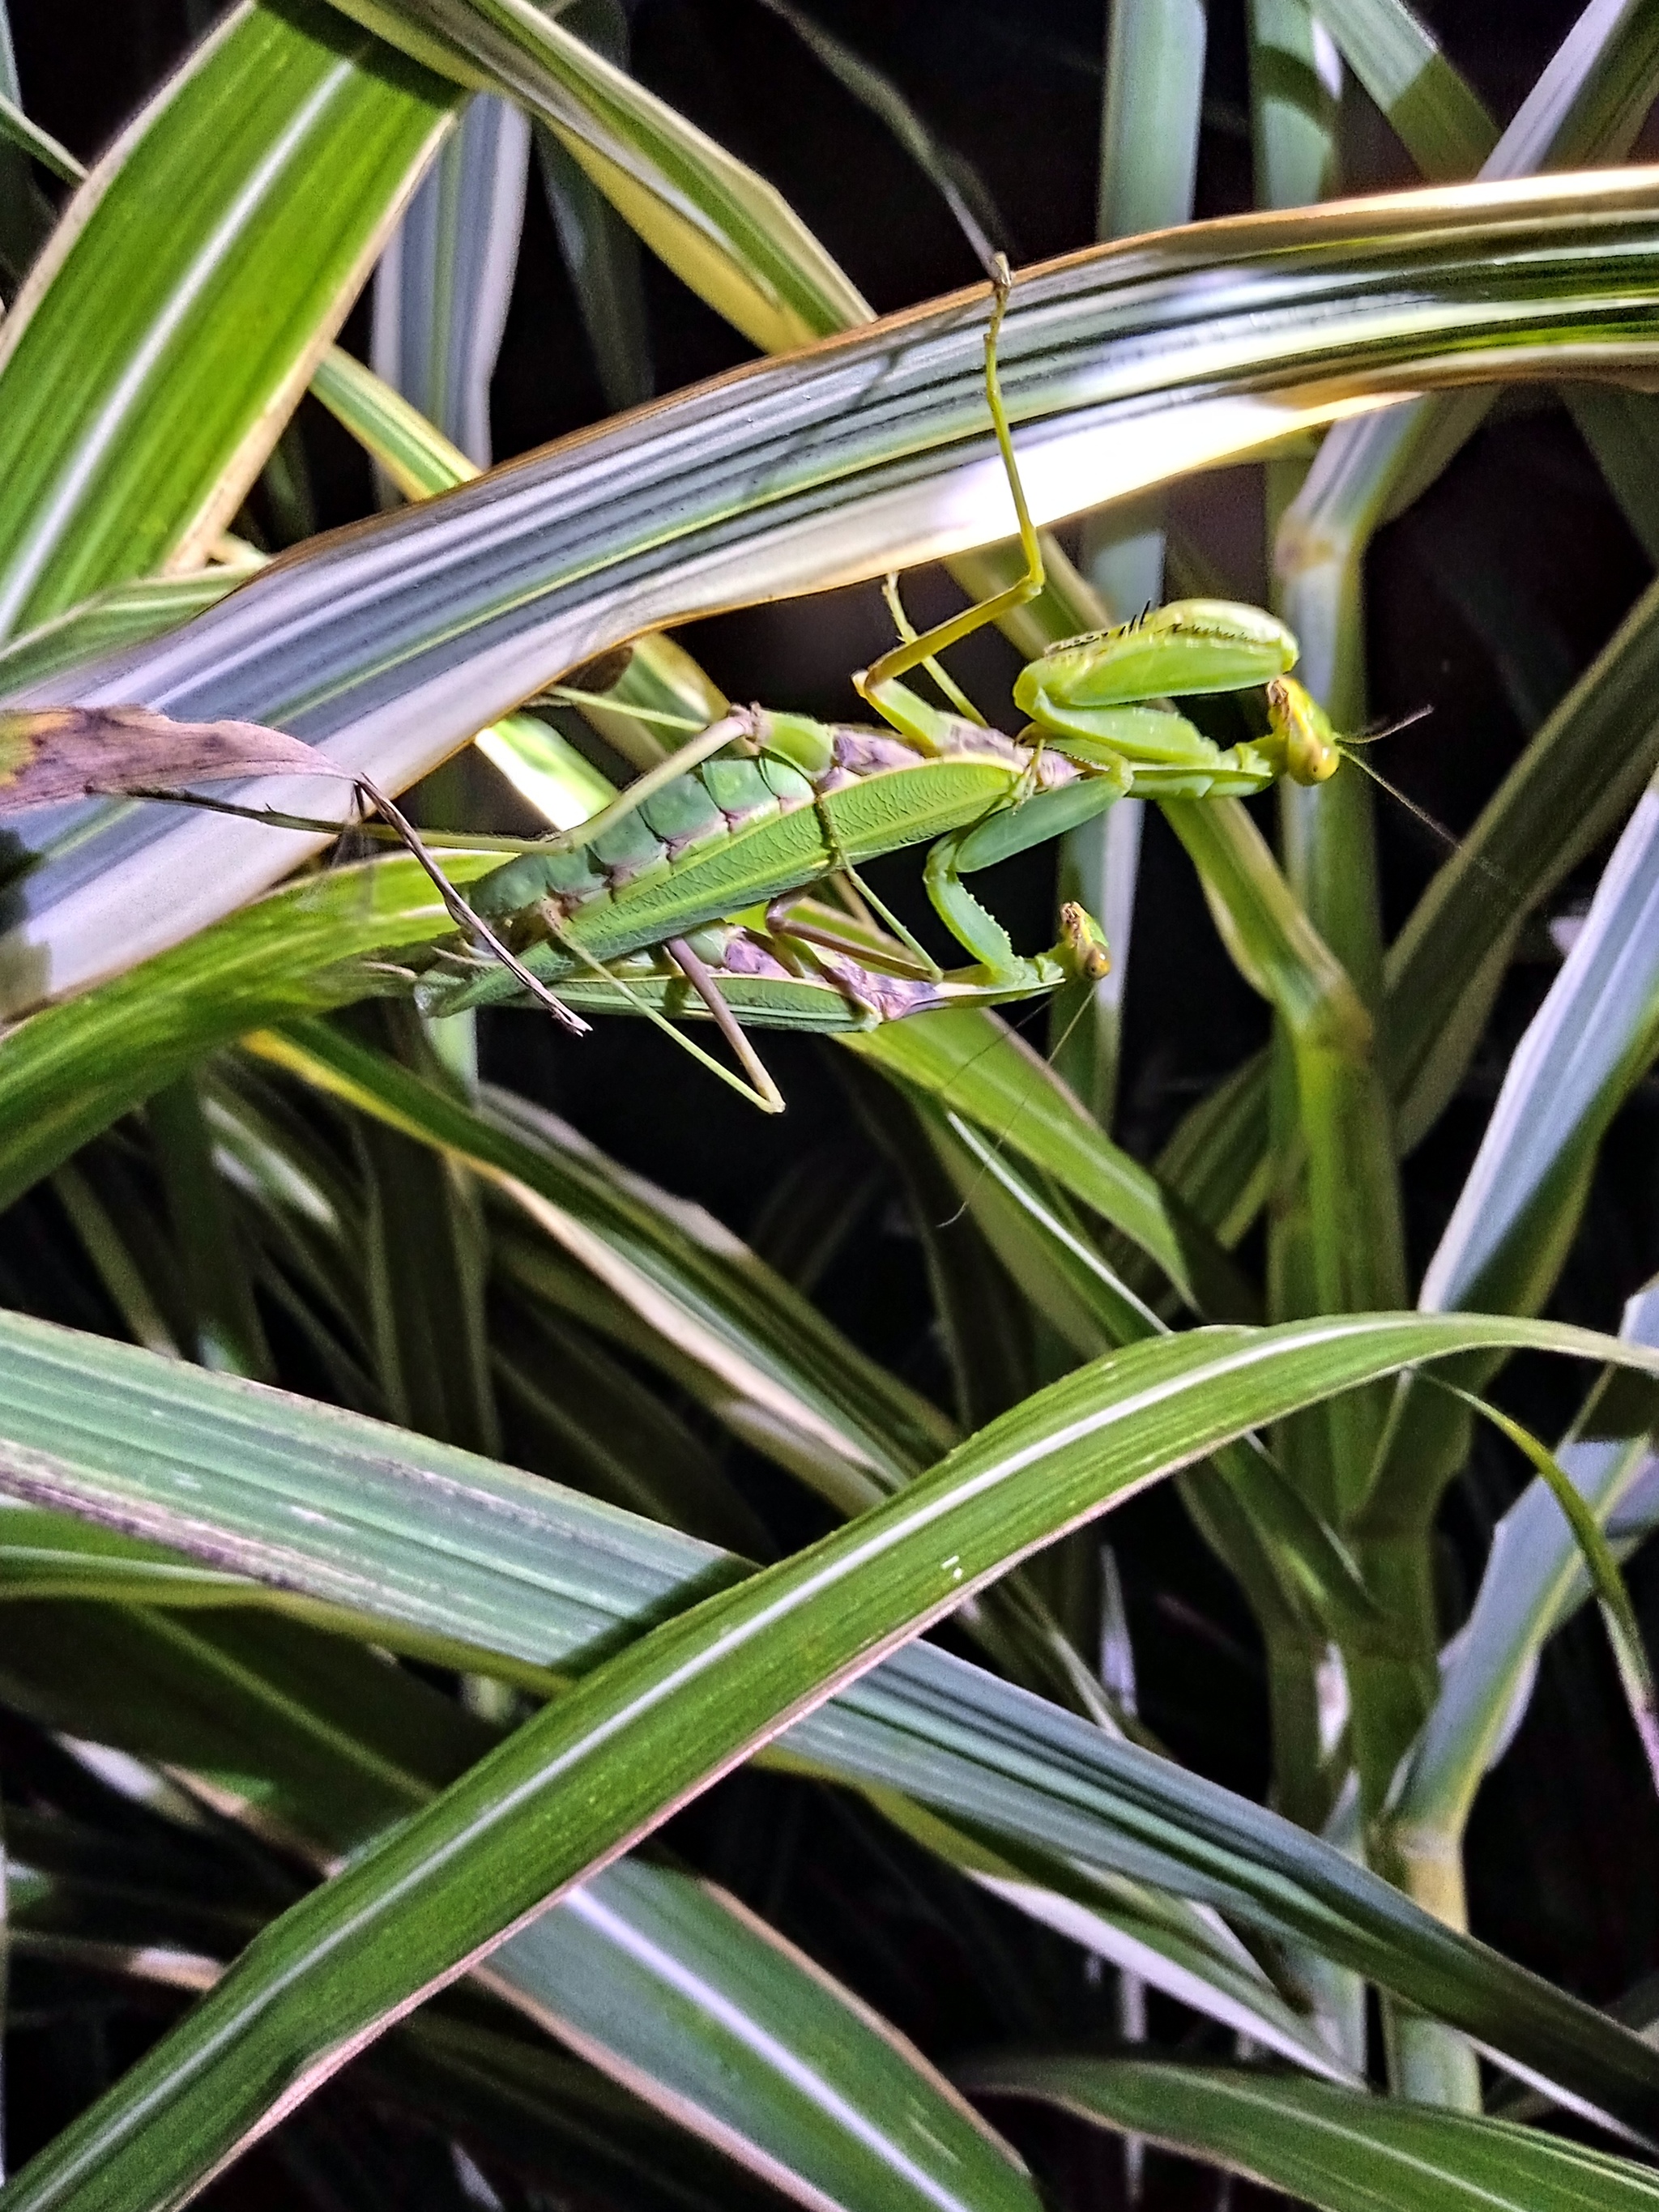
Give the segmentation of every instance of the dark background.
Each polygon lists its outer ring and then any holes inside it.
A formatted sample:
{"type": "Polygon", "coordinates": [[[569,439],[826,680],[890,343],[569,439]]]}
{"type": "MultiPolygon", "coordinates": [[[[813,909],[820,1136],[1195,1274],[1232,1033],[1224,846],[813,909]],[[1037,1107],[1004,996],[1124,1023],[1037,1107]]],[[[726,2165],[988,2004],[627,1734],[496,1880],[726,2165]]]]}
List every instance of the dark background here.
{"type": "MultiPolygon", "coordinates": [[[[1381,750],[1384,770],[1456,835],[1648,580],[1647,565],[1562,408],[1529,392],[1506,399],[1431,491],[1378,538],[1370,567],[1371,707],[1378,719],[1433,710],[1381,750]]],[[[641,1028],[612,1021],[575,1046],[531,1017],[506,1015],[485,1038],[488,1069],[564,1111],[615,1156],[708,1205],[813,1285],[836,1321],[924,1388],[949,1398],[914,1227],[844,1081],[845,1055],[805,1040],[767,1046],[791,1111],[764,1122],[641,1028]]],[[[807,1786],[740,1776],[676,1824],[678,1846],[760,1907],[940,2057],[990,2039],[1084,2033],[1108,2021],[1107,1994],[1079,1980],[1078,1956],[960,1889],[847,1802],[807,1786]]],[[[1476,1932],[1560,1983],[1607,2002],[1659,1963],[1654,1875],[1659,1822],[1595,1622],[1587,1614],[1549,1646],[1529,1717],[1479,1804],[1469,1852],[1476,1932]]],[[[890,136],[757,0],[640,0],[630,10],[637,75],[777,185],[880,312],[976,279],[977,264],[939,197],[890,136]]],[[[1082,246],[1092,237],[1103,27],[1100,0],[813,0],[816,18],[894,78],[943,141],[978,170],[1016,265],[1082,246]]],[[[1252,1795],[1265,1790],[1266,1699],[1250,1615],[1163,1492],[1113,1516],[1148,1723],[1193,1765],[1252,1795]]],[[[1132,955],[1119,1135],[1149,1158],[1185,1108],[1266,1035],[1264,1013],[1227,964],[1174,839],[1150,822],[1132,955]]],[[[39,122],[89,161],[200,27],[181,0],[14,0],[13,28],[26,106],[39,122]]],[[[846,676],[887,641],[886,619],[872,587],[702,623],[684,641],[734,696],[829,715],[855,712],[846,676]]],[[[587,423],[606,411],[533,173],[520,272],[494,394],[495,451],[501,459],[587,423]]],[[[1553,1311],[1606,1327],[1659,1256],[1655,1091],[1647,1083],[1618,1122],[1553,1311]]],[[[1510,1050],[1550,979],[1542,939],[1510,981],[1465,1090],[1409,1166],[1413,1262],[1428,1256],[1467,1168],[1510,1050]]],[[[1420,9],[1499,120],[1511,113],[1577,12],[1566,0],[1444,0],[1420,9]]],[[[1213,0],[1198,213],[1227,214],[1250,204],[1248,94],[1241,7],[1213,0]]],[[[664,392],[746,358],[747,344],[648,258],[646,273],[656,388],[664,392]]],[[[1182,488],[1176,512],[1249,599],[1264,594],[1259,471],[1243,469],[1182,488]]],[[[1491,1524],[1518,1486],[1516,1468],[1486,1444],[1448,1508],[1443,1560],[1450,1619],[1474,1586],[1491,1524]]],[[[310,401],[301,417],[319,525],[348,520],[373,505],[367,465],[310,401]]],[[[1397,927],[1442,855],[1432,833],[1385,801],[1379,824],[1389,927],[1397,927]]],[[[1036,854],[991,888],[1020,943],[1048,942],[1053,884],[1036,854]]],[[[1359,98],[1352,189],[1412,182],[1412,173],[1359,98]]],[[[962,653],[959,672],[994,719],[1006,709],[1013,653],[991,635],[962,653]]],[[[1522,1370],[1516,1401],[1549,1432],[1571,1408],[1571,1377],[1522,1370]]],[[[812,1534],[814,1510],[759,1485],[781,1542],[812,1534]]],[[[1044,2151],[1110,2202],[1093,2154],[1066,2136],[1044,2151]]],[[[900,856],[878,878],[883,891],[917,919],[914,858],[900,856]]],[[[942,578],[913,583],[913,609],[927,616],[952,604],[942,578]]],[[[1633,1577],[1650,1632],[1659,1630],[1659,1578],[1638,1566],[1633,1577]]],[[[257,2158],[216,2192],[241,2203],[262,2192],[257,2158]]],[[[367,353],[362,307],[343,335],[367,353]]]]}

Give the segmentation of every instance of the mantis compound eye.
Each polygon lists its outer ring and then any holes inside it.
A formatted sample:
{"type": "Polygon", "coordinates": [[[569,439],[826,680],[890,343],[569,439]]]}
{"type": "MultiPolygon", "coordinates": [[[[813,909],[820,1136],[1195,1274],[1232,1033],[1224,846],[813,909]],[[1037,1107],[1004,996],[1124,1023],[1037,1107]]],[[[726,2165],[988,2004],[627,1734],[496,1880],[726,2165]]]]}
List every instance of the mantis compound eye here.
{"type": "Polygon", "coordinates": [[[1284,772],[1300,785],[1313,786],[1329,779],[1340,763],[1340,751],[1330,719],[1301,684],[1288,678],[1278,678],[1266,686],[1270,730],[1283,752],[1284,772]]]}

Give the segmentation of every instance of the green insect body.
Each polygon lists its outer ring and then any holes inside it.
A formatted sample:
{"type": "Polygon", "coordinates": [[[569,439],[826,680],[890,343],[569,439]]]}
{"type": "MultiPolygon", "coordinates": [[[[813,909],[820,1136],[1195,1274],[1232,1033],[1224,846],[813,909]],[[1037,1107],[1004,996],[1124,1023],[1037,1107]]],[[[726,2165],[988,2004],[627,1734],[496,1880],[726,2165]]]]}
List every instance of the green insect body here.
{"type": "MultiPolygon", "coordinates": [[[[1297,652],[1291,633],[1262,611],[1224,601],[1176,602],[1119,629],[1056,646],[1021,673],[1015,698],[1033,720],[1022,743],[933,708],[896,681],[870,685],[866,694],[890,721],[889,730],[851,729],[753,708],[733,717],[734,742],[586,834],[580,828],[506,863],[472,890],[477,911],[502,923],[534,974],[551,982],[802,890],[828,874],[911,844],[933,842],[925,879],[937,910],[985,973],[982,982],[1043,989],[1065,975],[1073,950],[1063,942],[1042,964],[1023,959],[960,878],[1080,823],[1123,796],[1224,796],[1261,791],[1302,757],[1279,731],[1223,750],[1180,714],[1146,700],[1280,682],[1297,652]]],[[[515,980],[498,970],[426,986],[428,1001],[451,1010],[514,996],[515,980]]]]}
{"type": "MultiPolygon", "coordinates": [[[[1018,810],[1020,799],[1071,792],[1070,810],[1079,820],[1111,803],[1122,787],[1117,775],[1015,744],[1001,733],[941,717],[927,750],[895,732],[844,728],[754,711],[739,717],[754,752],[715,757],[660,788],[599,836],[582,842],[580,830],[507,862],[471,887],[477,911],[501,922],[535,974],[562,980],[595,959],[609,963],[802,890],[836,870],[1018,810]]],[[[434,978],[423,994],[448,1011],[515,995],[514,979],[496,969],[447,988],[434,978]]],[[[994,963],[1028,990],[1051,987],[1060,969],[1020,963],[981,908],[969,927],[996,932],[994,963]]],[[[1032,820],[1033,836],[1054,834],[1032,820]]]]}

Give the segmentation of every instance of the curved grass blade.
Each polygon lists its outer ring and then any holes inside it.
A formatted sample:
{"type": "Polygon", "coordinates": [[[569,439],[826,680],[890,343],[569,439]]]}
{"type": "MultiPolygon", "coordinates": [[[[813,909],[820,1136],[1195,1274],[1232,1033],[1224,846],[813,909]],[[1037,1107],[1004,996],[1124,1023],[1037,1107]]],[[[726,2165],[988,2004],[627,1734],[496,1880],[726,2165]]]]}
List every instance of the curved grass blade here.
{"type": "Polygon", "coordinates": [[[349,306],[401,202],[448,126],[454,89],[350,29],[318,0],[279,11],[246,4],[224,19],[126,129],[75,196],[0,333],[0,634],[37,624],[108,586],[171,563],[188,567],[212,542],[256,475],[320,351],[349,306]]]}
{"type": "MultiPolygon", "coordinates": [[[[425,498],[471,480],[477,472],[466,456],[387,385],[341,349],[331,347],[317,367],[311,389],[410,500],[425,498]]],[[[685,650],[666,636],[653,635],[635,640],[628,649],[626,665],[605,690],[605,706],[584,705],[580,710],[611,746],[641,769],[655,766],[665,750],[659,732],[627,713],[630,704],[684,716],[708,726],[728,711],[726,701],[685,650]]],[[[474,741],[546,817],[568,827],[564,807],[550,811],[540,761],[549,744],[562,750],[559,782],[566,787],[578,757],[550,726],[526,717],[508,717],[474,741]]],[[[583,763],[596,810],[615,793],[583,763]]]]}
{"type": "MultiPolygon", "coordinates": [[[[1035,2212],[1035,2197],[1012,2156],[925,2061],[876,2015],[716,1887],[637,1858],[610,1868],[492,1956],[484,1978],[495,1994],[665,2114],[815,2212],[878,2202],[918,2212],[1035,2212]]],[[[334,1640],[231,1619],[202,1623],[31,1608],[27,1622],[0,1623],[0,1674],[9,1700],[40,1720],[191,1777],[204,1796],[328,1867],[368,1845],[489,1749],[495,1733],[423,1683],[334,1640]]]]}
{"type": "MultiPolygon", "coordinates": [[[[173,2204],[298,2104],[421,1997],[452,1979],[715,1778],[1033,1549],[1199,1455],[1328,1394],[1481,1342],[1530,1341],[1659,1371],[1659,1356],[1560,1327],[1461,1317],[1394,1316],[1340,1319],[1258,1332],[1212,1330],[1133,1347],[1038,1395],[898,1494],[798,1555],[666,1623],[596,1670],[405,1824],[264,1932],[193,2013],[9,2185],[9,2210],[173,2204]]],[[[1571,2057],[1627,2124],[1659,2123],[1659,2055],[1626,2035],[1620,2068],[1586,2066],[1587,2041],[1571,2057]]]]}
{"type": "MultiPolygon", "coordinates": [[[[1403,1869],[1409,1892],[1454,1926],[1466,1925],[1461,1839],[1481,1779],[1500,1755],[1526,1711],[1543,1643],[1589,1593],[1580,1550],[1543,1484],[1531,1484],[1497,1526],[1477,1598],[1467,1622],[1443,1654],[1441,1692],[1391,1794],[1389,1813],[1389,1848],[1403,1869]]],[[[1606,1525],[1615,1553],[1628,1548],[1631,1535],[1615,1533],[1621,1504],[1637,1504],[1636,1492],[1652,1462],[1653,1398],[1644,1385],[1609,1376],[1593,1391],[1583,1416],[1556,1455],[1596,1524],[1606,1525]]],[[[1659,1306],[1650,1285],[1626,1304],[1622,1333],[1649,1344],[1659,1340],[1659,1306]]]]}
{"type": "MultiPolygon", "coordinates": [[[[1208,1467],[1190,1468],[1177,1479],[1185,1504],[1240,1579],[1262,1625],[1283,1620],[1328,1638],[1364,1640],[1381,1626],[1381,1617],[1342,1547],[1268,1455],[1247,1444],[1218,1452],[1208,1467]],[[1242,1514],[1255,1538],[1244,1547],[1227,1540],[1242,1514]],[[1218,1483],[1231,1493],[1231,1512],[1214,1495],[1218,1483]]],[[[1166,1324],[1134,1297],[1085,1235],[957,1116],[952,1114],[924,1123],[950,1173],[1012,1276],[1081,1358],[1164,1332],[1166,1324]]]]}
{"type": "Polygon", "coordinates": [[[346,13],[416,58],[470,86],[504,93],[545,125],[641,236],[687,284],[764,351],[781,350],[870,319],[870,310],[853,285],[774,189],[645,88],[526,0],[337,0],[346,13]]]}
{"type": "MultiPolygon", "coordinates": [[[[234,713],[320,742],[394,791],[559,672],[620,638],[749,596],[799,591],[952,551],[1006,530],[1006,482],[983,424],[982,297],[971,295],[720,382],[290,558],[177,635],[55,691],[86,704],[135,698],[187,719],[234,713]]],[[[1592,356],[1601,374],[1646,359],[1654,343],[1638,301],[1659,184],[1638,173],[1390,198],[1196,227],[1155,244],[1093,252],[1023,278],[1005,332],[1006,381],[1033,511],[1048,520],[1440,377],[1571,372],[1592,356]]],[[[75,848],[29,877],[9,945],[13,1010],[88,980],[174,940],[271,883],[303,850],[252,825],[225,823],[79,828],[75,848]]]]}
{"type": "Polygon", "coordinates": [[[977,2094],[1040,2099],[1097,2124],[1133,2134],[1289,2195],[1323,2212],[1581,2212],[1590,2203],[1608,2212],[1642,2212],[1659,2203],[1659,2178],[1646,2167],[1510,2124],[1449,2113],[1272,2073],[1066,2056],[1048,2058],[994,2057],[964,2069],[963,2078],[977,2094]]]}
{"type": "Polygon", "coordinates": [[[1636,1613],[1616,1559],[1595,1514],[1579,1494],[1570,1476],[1538,1438],[1501,1410],[1461,1391],[1457,1393],[1500,1429],[1533,1464],[1566,1521],[1599,1602],[1619,1674],[1652,1775],[1659,1782],[1659,1698],[1636,1613]]]}
{"type": "MultiPolygon", "coordinates": [[[[422,1439],[15,1316],[0,1322],[0,1431],[7,1491],[60,1501],[106,1526],[153,1533],[213,1564],[260,1577],[275,1601],[350,1634],[550,1688],[546,1668],[580,1668],[747,1570],[744,1564],[661,1528],[422,1439]],[[430,1502],[446,1499],[441,1550],[434,1552],[430,1502]]],[[[931,1646],[913,1644],[791,1729],[768,1756],[933,1807],[957,1831],[989,1833],[999,1852],[1085,1913],[1102,1911],[1101,1875],[1149,1882],[1322,1952],[1538,2075],[1589,2098],[1625,2045],[1598,2016],[1445,1928],[1344,1854],[1276,1815],[931,1646]],[[1063,1871],[1073,1861],[1085,1870],[1080,1888],[1063,1871]]],[[[201,1573],[186,1581],[134,1547],[102,1539],[95,1548],[105,1593],[169,1606],[224,1601],[201,1573]]],[[[22,1528],[23,1542],[72,1586],[94,1562],[35,1523],[22,1528]]],[[[1562,1340],[1540,1324],[1507,1323],[1533,1340],[1562,1340]]]]}
{"type": "Polygon", "coordinates": [[[956,1009],[843,1039],[846,1047],[950,1113],[961,1114],[987,1133],[994,1143],[1031,1162],[1153,1259],[1190,1308],[1224,1317],[1249,1316],[1254,1303],[1247,1284],[1200,1224],[1148,1172],[1107,1137],[1036,1053],[989,1012],[956,1009]]]}

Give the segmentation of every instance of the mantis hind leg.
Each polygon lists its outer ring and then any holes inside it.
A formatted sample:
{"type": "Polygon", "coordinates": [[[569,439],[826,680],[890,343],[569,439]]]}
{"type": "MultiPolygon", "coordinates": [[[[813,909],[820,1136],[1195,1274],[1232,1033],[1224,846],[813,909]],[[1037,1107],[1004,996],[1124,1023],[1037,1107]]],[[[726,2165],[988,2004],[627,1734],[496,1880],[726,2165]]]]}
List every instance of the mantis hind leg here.
{"type": "Polygon", "coordinates": [[[871,706],[902,730],[907,725],[890,710],[890,703],[902,714],[911,701],[897,680],[963,639],[1030,601],[1042,590],[1045,580],[1043,557],[1020,479],[998,371],[998,343],[1013,282],[1006,260],[999,254],[995,264],[994,305],[985,346],[987,398],[998,444],[1012,492],[1026,567],[1024,574],[1013,585],[921,635],[909,636],[854,679],[857,690],[871,706]],[[890,687],[900,696],[890,702],[882,695],[890,687]]]}

